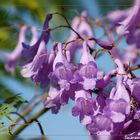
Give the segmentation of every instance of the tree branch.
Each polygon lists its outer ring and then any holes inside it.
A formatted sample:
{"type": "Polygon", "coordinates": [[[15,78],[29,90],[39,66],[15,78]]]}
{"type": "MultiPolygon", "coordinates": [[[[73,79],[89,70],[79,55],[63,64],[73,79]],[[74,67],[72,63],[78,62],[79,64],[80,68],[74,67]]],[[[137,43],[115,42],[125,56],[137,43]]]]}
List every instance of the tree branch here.
{"type": "MultiPolygon", "coordinates": [[[[44,109],[42,109],[34,115],[27,120],[27,123],[25,126],[25,124],[23,124],[18,128],[17,129],[13,134],[13,136],[16,136],[22,132],[25,128],[29,126],[30,125],[27,125],[28,124],[30,124],[34,122],[35,120],[36,122],[36,119],[40,117],[42,115],[50,109],[42,108],[44,109]]],[[[43,133],[44,133],[44,132],[43,131],[43,133]]]]}
{"type": "Polygon", "coordinates": [[[135,66],[133,66],[129,69],[132,71],[140,69],[140,64],[139,64],[135,66]]]}
{"type": "MultiPolygon", "coordinates": [[[[23,111],[23,112],[19,114],[22,116],[26,116],[33,108],[34,110],[34,106],[35,107],[41,102],[42,102],[43,99],[46,98],[46,94],[44,94],[36,101],[34,102],[36,103],[26,106],[26,107],[23,111]]],[[[20,117],[16,119],[15,123],[17,124],[21,119],[21,117],[20,117]]]]}

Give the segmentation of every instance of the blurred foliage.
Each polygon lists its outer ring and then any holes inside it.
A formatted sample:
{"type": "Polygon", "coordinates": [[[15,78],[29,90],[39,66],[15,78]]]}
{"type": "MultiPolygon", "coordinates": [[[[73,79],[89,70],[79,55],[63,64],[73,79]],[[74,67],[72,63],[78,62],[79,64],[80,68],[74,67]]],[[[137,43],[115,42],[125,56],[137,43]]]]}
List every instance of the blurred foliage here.
{"type": "Polygon", "coordinates": [[[29,102],[25,100],[21,95],[22,94],[17,94],[17,95],[10,97],[4,100],[6,101],[3,103],[9,104],[16,108],[19,108],[23,103],[27,103],[29,102]]]}
{"type": "Polygon", "coordinates": [[[1,122],[4,117],[5,117],[12,121],[14,120],[10,117],[10,114],[14,111],[13,107],[10,107],[12,106],[6,103],[2,103],[4,104],[0,104],[0,120],[1,122]]]}
{"type": "Polygon", "coordinates": [[[21,94],[17,94],[17,95],[12,96],[6,99],[5,100],[5,101],[0,103],[0,133],[4,133],[8,132],[8,127],[7,129],[3,121],[6,117],[9,121],[14,122],[14,119],[11,117],[11,113],[16,111],[23,103],[27,103],[27,101],[23,99],[24,98],[19,95],[21,94]]]}
{"type": "Polygon", "coordinates": [[[103,15],[105,15],[110,11],[117,9],[125,9],[131,6],[133,2],[133,0],[96,0],[96,1],[98,4],[103,15]]]}

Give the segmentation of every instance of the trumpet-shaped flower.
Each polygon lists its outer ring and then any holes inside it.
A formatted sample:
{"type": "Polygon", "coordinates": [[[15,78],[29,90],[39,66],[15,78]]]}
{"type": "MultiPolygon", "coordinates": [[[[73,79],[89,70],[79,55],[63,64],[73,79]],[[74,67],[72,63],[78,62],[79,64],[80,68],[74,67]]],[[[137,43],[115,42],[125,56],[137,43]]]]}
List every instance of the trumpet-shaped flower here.
{"type": "MultiPolygon", "coordinates": [[[[15,72],[15,69],[16,65],[22,56],[23,49],[22,45],[23,44],[21,43],[26,41],[26,36],[25,38],[26,34],[25,36],[27,29],[28,31],[28,26],[25,25],[21,27],[19,35],[19,40],[17,44],[17,45],[13,51],[14,52],[8,53],[4,53],[6,59],[6,63],[5,67],[7,71],[9,71],[13,73],[15,72]]],[[[32,38],[30,44],[32,45],[34,42],[35,41],[37,40],[37,32],[35,27],[32,27],[31,30],[32,34],[32,38]]]]}
{"type": "Polygon", "coordinates": [[[33,45],[29,45],[24,43],[24,41],[22,44],[24,48],[23,53],[23,55],[26,59],[27,57],[27,62],[25,63],[31,62],[34,58],[37,52],[41,42],[44,41],[45,45],[48,43],[50,35],[49,27],[49,23],[52,18],[52,14],[48,14],[46,17],[44,24],[42,33],[39,39],[35,42],[34,43],[33,45]]]}

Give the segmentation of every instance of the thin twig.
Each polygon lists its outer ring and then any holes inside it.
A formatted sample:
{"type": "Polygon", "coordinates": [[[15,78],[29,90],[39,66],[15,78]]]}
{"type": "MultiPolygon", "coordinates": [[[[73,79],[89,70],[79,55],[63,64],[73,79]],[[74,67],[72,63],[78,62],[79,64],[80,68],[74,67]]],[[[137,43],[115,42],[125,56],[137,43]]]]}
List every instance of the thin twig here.
{"type": "Polygon", "coordinates": [[[61,25],[53,28],[48,29],[51,31],[52,31],[59,28],[65,27],[66,28],[71,28],[69,26],[65,25],[61,25]]]}
{"type": "MultiPolygon", "coordinates": [[[[45,134],[43,130],[43,128],[41,124],[38,119],[34,119],[35,123],[36,121],[42,135],[44,136],[45,134]]],[[[20,113],[16,112],[12,112],[10,113],[15,114],[18,115],[23,121],[24,119],[25,124],[24,122],[24,125],[30,125],[26,120],[20,113]]],[[[11,124],[9,128],[9,134],[12,135],[13,135],[11,132],[12,127],[18,124],[15,123],[15,122],[11,124]]]]}
{"type": "MultiPolygon", "coordinates": [[[[42,108],[44,109],[42,109],[34,115],[27,120],[27,123],[30,124],[32,123],[38,118],[50,109],[42,108]]],[[[17,129],[13,134],[15,136],[16,136],[22,132],[27,126],[28,128],[28,125],[23,125],[25,124],[22,125],[18,128],[17,129]]]]}
{"type": "MultiPolygon", "coordinates": [[[[22,116],[26,116],[33,108],[34,110],[34,106],[35,107],[41,102],[42,102],[43,99],[46,98],[46,94],[44,94],[36,101],[34,102],[36,103],[26,106],[26,107],[21,114],[22,116]]],[[[15,123],[17,124],[21,119],[20,117],[16,119],[15,123]]]]}
{"type": "Polygon", "coordinates": [[[65,20],[71,30],[76,34],[77,34],[78,38],[84,39],[81,37],[81,36],[76,30],[71,27],[71,25],[65,15],[62,14],[58,12],[52,14],[55,15],[55,14],[58,15],[62,16],[65,20]]]}
{"type": "Polygon", "coordinates": [[[130,67],[131,72],[132,71],[140,69],[140,64],[138,64],[138,65],[130,67]]]}
{"type": "Polygon", "coordinates": [[[43,128],[39,120],[38,119],[34,119],[35,122],[37,122],[37,124],[39,127],[40,131],[43,136],[45,135],[43,128]]]}
{"type": "MultiPolygon", "coordinates": [[[[13,122],[8,128],[9,134],[12,135],[14,134],[11,132],[12,128],[16,125],[16,122],[13,122]]],[[[11,114],[15,114],[19,116],[25,123],[27,123],[26,119],[19,113],[17,112],[11,112],[11,114]]]]}

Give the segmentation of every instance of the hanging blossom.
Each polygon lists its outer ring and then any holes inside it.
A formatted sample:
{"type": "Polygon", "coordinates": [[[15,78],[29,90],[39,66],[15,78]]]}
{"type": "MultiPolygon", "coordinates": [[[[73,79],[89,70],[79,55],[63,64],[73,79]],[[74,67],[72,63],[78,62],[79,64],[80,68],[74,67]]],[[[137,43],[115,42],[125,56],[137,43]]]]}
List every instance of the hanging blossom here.
{"type": "Polygon", "coordinates": [[[42,32],[38,40],[32,45],[25,44],[24,41],[22,44],[24,48],[23,53],[23,58],[24,56],[27,60],[28,61],[24,63],[28,63],[32,61],[35,56],[42,41],[44,41],[45,45],[48,43],[50,37],[49,24],[49,23],[52,18],[52,14],[48,14],[46,17],[43,27],[42,32]]]}
{"type": "Polygon", "coordinates": [[[58,83],[61,89],[66,88],[64,89],[69,90],[70,86],[70,82],[72,81],[74,73],[74,68],[72,64],[68,63],[68,62],[62,51],[62,45],[60,42],[58,45],[58,51],[53,63],[53,72],[51,72],[49,76],[50,78],[50,80],[51,78],[53,83],[53,81],[57,83],[58,83]]]}
{"type": "Polygon", "coordinates": [[[139,0],[135,0],[135,2],[130,14],[129,16],[128,14],[128,17],[124,19],[124,20],[119,23],[121,25],[117,28],[117,32],[120,34],[129,34],[135,30],[136,30],[136,28],[140,21],[139,22],[140,10],[140,1],[139,0]]]}
{"type": "Polygon", "coordinates": [[[68,91],[70,87],[70,83],[69,83],[72,78],[73,74],[71,70],[72,67],[67,67],[70,66],[67,61],[65,56],[64,55],[62,51],[62,45],[60,42],[57,46],[58,51],[56,56],[54,60],[52,65],[53,67],[53,69],[48,76],[50,78],[52,86],[51,84],[50,87],[47,100],[44,101],[44,104],[46,108],[51,108],[53,114],[54,113],[58,113],[59,109],[60,109],[61,105],[64,105],[68,103],[69,96],[67,91],[68,91]]]}
{"type": "Polygon", "coordinates": [[[54,54],[53,52],[49,52],[49,54],[45,45],[45,43],[43,40],[40,44],[39,48],[36,55],[35,56],[32,62],[28,63],[23,66],[22,67],[21,73],[23,77],[29,78],[29,76],[32,80],[34,82],[41,85],[41,87],[46,87],[49,83],[50,80],[49,80],[48,76],[49,74],[52,70],[52,65],[54,58],[54,54]]]}
{"type": "Polygon", "coordinates": [[[130,45],[132,44],[129,45],[125,48],[122,50],[121,48],[115,47],[110,51],[110,52],[113,58],[118,59],[120,59],[124,64],[129,65],[131,63],[136,63],[138,60],[138,56],[140,52],[140,51],[136,46],[135,44],[130,45]]]}
{"type": "Polygon", "coordinates": [[[130,9],[122,10],[117,10],[109,12],[107,16],[107,20],[108,18],[110,22],[111,20],[111,29],[113,29],[115,27],[120,26],[120,22],[121,22],[129,16],[130,13],[131,15],[131,12],[132,8],[128,8],[130,9]]]}
{"type": "Polygon", "coordinates": [[[128,60],[129,58],[134,59],[131,61],[135,61],[139,58],[136,56],[138,56],[140,45],[139,36],[140,38],[140,30],[139,26],[140,20],[139,21],[140,15],[140,2],[139,0],[135,0],[133,8],[131,8],[130,13],[121,23],[120,21],[120,26],[118,26],[117,31],[118,33],[126,36],[127,43],[129,44],[128,47],[129,49],[129,47],[133,47],[133,52],[132,56],[131,54],[126,55],[129,57],[128,60]]]}
{"type": "Polygon", "coordinates": [[[86,90],[92,90],[96,88],[104,88],[110,81],[111,75],[113,75],[114,71],[113,71],[109,73],[105,76],[104,77],[103,71],[102,71],[97,68],[97,65],[93,57],[89,52],[87,45],[87,44],[85,41],[83,44],[83,52],[81,57],[80,62],[78,65],[78,71],[77,69],[76,74],[79,78],[79,81],[77,82],[79,82],[84,86],[82,87],[86,90]]]}
{"type": "MultiPolygon", "coordinates": [[[[62,49],[63,48],[61,43],[58,44],[58,51],[53,63],[53,70],[54,71],[49,74],[50,81],[51,79],[51,84],[49,92],[49,97],[45,101],[44,103],[46,108],[50,107],[51,108],[53,113],[58,113],[59,110],[61,106],[67,104],[69,99],[75,100],[77,102],[81,102],[80,98],[87,97],[91,99],[92,102],[91,93],[91,91],[96,88],[102,89],[108,85],[110,81],[111,77],[114,73],[115,72],[110,72],[110,73],[104,76],[102,71],[98,69],[94,59],[93,58],[90,54],[88,50],[87,44],[85,41],[83,44],[83,53],[81,57],[80,64],[74,68],[74,64],[68,63],[68,61],[64,55],[62,49]],[[53,90],[55,90],[55,94],[52,94],[53,90]]],[[[81,120],[83,119],[81,116],[81,120]]]]}
{"type": "Polygon", "coordinates": [[[110,95],[108,96],[110,97],[105,99],[100,97],[102,95],[99,95],[96,100],[96,101],[98,105],[98,111],[95,107],[95,114],[94,114],[91,116],[92,120],[88,125],[87,123],[87,128],[91,134],[99,134],[103,135],[118,134],[122,134],[128,115],[129,117],[130,111],[130,97],[129,93],[126,88],[123,82],[123,74],[125,74],[124,71],[125,73],[123,66],[120,61],[116,60],[116,64],[118,65],[118,71],[116,87],[112,89],[110,95]],[[99,99],[100,98],[100,101],[99,99]]]}
{"type": "MultiPolygon", "coordinates": [[[[134,5],[133,7],[126,10],[120,10],[114,11],[108,14],[110,15],[107,16],[110,21],[112,21],[112,24],[115,25],[116,25],[117,29],[117,33],[120,35],[125,35],[127,40],[127,43],[131,45],[134,45],[134,43],[137,48],[140,48],[140,41],[139,43],[140,31],[139,25],[140,21],[139,19],[140,15],[140,2],[139,0],[135,0],[134,5]]],[[[113,27],[115,27],[114,25],[113,27]]]]}
{"type": "MultiPolygon", "coordinates": [[[[9,71],[14,74],[15,73],[15,69],[16,65],[22,56],[23,49],[22,44],[22,43],[27,41],[26,36],[26,32],[29,28],[28,26],[24,25],[23,25],[20,30],[19,36],[19,40],[17,44],[17,45],[13,51],[14,52],[8,53],[7,52],[5,53],[4,54],[6,60],[6,64],[5,67],[7,71],[9,71]]],[[[32,37],[31,41],[30,42],[31,45],[38,39],[37,32],[35,27],[31,27],[32,37]]]]}
{"type": "Polygon", "coordinates": [[[24,51],[24,55],[27,59],[27,61],[23,64],[21,72],[22,76],[27,78],[31,78],[34,83],[40,84],[41,87],[45,87],[49,85],[50,79],[48,77],[49,73],[51,72],[53,68],[52,65],[54,60],[55,54],[55,52],[53,51],[48,51],[46,47],[46,43],[47,44],[49,40],[50,32],[48,31],[49,27],[49,22],[52,17],[51,13],[50,15],[47,16],[45,21],[42,33],[40,37],[34,45],[30,46],[23,43],[24,51]]]}
{"type": "Polygon", "coordinates": [[[111,49],[114,47],[114,42],[111,38],[109,41],[103,41],[97,38],[93,35],[93,30],[91,25],[88,20],[88,16],[86,12],[82,12],[80,16],[79,17],[75,17],[72,22],[71,25],[72,28],[79,34],[81,38],[80,38],[79,37],[76,33],[72,31],[70,32],[70,36],[67,41],[67,42],[75,40],[77,41],[72,42],[67,45],[67,51],[66,55],[67,54],[69,59],[68,59],[71,63],[75,57],[75,52],[82,49],[83,40],[80,39],[88,40],[87,43],[88,48],[92,49],[92,51],[95,47],[95,43],[96,43],[103,48],[106,49],[110,50],[111,49]]]}
{"type": "Polygon", "coordinates": [[[130,34],[134,31],[135,31],[140,21],[139,22],[140,8],[140,2],[139,0],[135,0],[134,2],[134,6],[131,8],[129,8],[125,10],[118,10],[110,12],[107,16],[107,18],[113,23],[111,24],[115,26],[112,27],[117,27],[117,33],[121,35],[126,35],[130,34]]]}
{"type": "Polygon", "coordinates": [[[113,48],[111,51],[113,57],[121,59],[123,62],[128,64],[130,63],[134,63],[138,62],[139,55],[140,51],[140,43],[139,39],[140,35],[140,30],[139,26],[140,20],[139,21],[140,13],[140,2],[139,0],[135,0],[134,2],[134,6],[125,10],[117,10],[112,12],[107,15],[107,18],[112,22],[111,27],[112,25],[111,29],[115,29],[113,28],[116,27],[117,33],[122,36],[126,37],[126,40],[127,44],[125,48],[125,53],[120,51],[118,48],[113,48]]]}
{"type": "MultiPolygon", "coordinates": [[[[88,20],[88,18],[87,11],[86,13],[85,11],[81,13],[81,15],[74,18],[71,24],[71,26],[80,36],[81,37],[84,39],[87,39],[93,37],[93,32],[92,27],[88,20]]],[[[74,32],[72,31],[71,30],[70,35],[67,41],[67,42],[77,39],[77,41],[71,43],[67,45],[67,51],[70,52],[70,60],[68,61],[73,61],[73,60],[75,57],[75,52],[80,49],[82,48],[82,41],[79,40],[79,42],[78,39],[82,39],[74,32]]],[[[95,45],[94,41],[88,41],[89,48],[90,46],[93,50],[94,47],[94,43],[95,45]]]]}
{"type": "Polygon", "coordinates": [[[58,113],[59,110],[61,106],[67,104],[69,99],[74,99],[75,93],[75,91],[83,87],[79,85],[76,82],[74,74],[74,68],[73,64],[68,63],[67,59],[66,58],[63,53],[62,48],[63,48],[61,43],[57,43],[59,44],[57,46],[58,50],[57,54],[53,62],[53,71],[51,72],[50,73],[48,77],[50,78],[50,81],[51,83],[47,100],[44,101],[45,107],[48,108],[50,107],[52,111],[52,113],[58,113]],[[52,92],[55,91],[54,93],[52,92]]]}
{"type": "MultiPolygon", "coordinates": [[[[88,19],[88,15],[86,11],[85,11],[81,13],[81,15],[74,18],[71,24],[71,26],[74,30],[78,32],[81,37],[87,39],[85,38],[89,38],[93,36],[92,26],[91,25],[88,19]]],[[[71,30],[70,36],[68,40],[69,41],[70,41],[78,37],[77,34],[76,34],[72,31],[71,30]]]]}
{"type": "MultiPolygon", "coordinates": [[[[137,122],[138,124],[136,126],[136,121],[140,119],[140,110],[136,107],[131,107],[130,99],[131,93],[133,97],[138,97],[138,94],[133,94],[137,91],[134,91],[139,88],[139,79],[136,79],[132,80],[132,82],[129,81],[130,90],[128,90],[126,84],[126,80],[124,79],[130,80],[129,77],[127,77],[124,66],[119,59],[116,59],[115,62],[116,63],[118,67],[117,73],[117,79],[116,88],[112,88],[109,98],[102,98],[100,94],[96,99],[97,104],[98,102],[98,108],[100,109],[96,109],[97,107],[94,109],[95,115],[91,115],[90,124],[88,121],[87,128],[92,135],[94,134],[105,135],[121,135],[126,134],[130,136],[138,136],[140,131],[139,132],[140,127],[139,122],[137,122]]],[[[138,102],[140,101],[135,98],[137,103],[138,102]]]]}
{"type": "Polygon", "coordinates": [[[127,117],[129,117],[130,111],[130,97],[129,93],[126,88],[123,82],[124,77],[123,76],[125,73],[123,66],[119,60],[117,60],[115,61],[118,66],[118,71],[117,69],[118,74],[117,77],[117,81],[116,88],[113,88],[110,93],[109,98],[104,97],[104,93],[100,93],[97,97],[98,98],[92,97],[90,93],[86,91],[80,91],[79,95],[77,92],[76,97],[75,99],[76,103],[77,104],[73,107],[72,112],[73,116],[79,116],[80,118],[81,124],[82,122],[86,126],[89,131],[91,135],[99,134],[102,135],[121,134],[127,122],[127,117]]]}
{"type": "Polygon", "coordinates": [[[140,2],[139,0],[135,0],[134,2],[134,6],[128,9],[124,10],[120,10],[114,11],[108,14],[107,18],[112,22],[112,28],[116,27],[117,31],[118,34],[122,36],[126,37],[127,44],[125,48],[125,54],[123,51],[122,54],[119,48],[114,48],[111,50],[111,54],[112,54],[114,58],[118,58],[123,61],[123,63],[129,64],[130,63],[136,63],[138,61],[138,57],[140,50],[140,43],[139,39],[140,35],[140,30],[139,26],[140,20],[139,21],[140,11],[140,2]]]}

